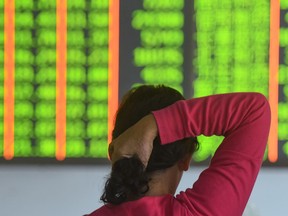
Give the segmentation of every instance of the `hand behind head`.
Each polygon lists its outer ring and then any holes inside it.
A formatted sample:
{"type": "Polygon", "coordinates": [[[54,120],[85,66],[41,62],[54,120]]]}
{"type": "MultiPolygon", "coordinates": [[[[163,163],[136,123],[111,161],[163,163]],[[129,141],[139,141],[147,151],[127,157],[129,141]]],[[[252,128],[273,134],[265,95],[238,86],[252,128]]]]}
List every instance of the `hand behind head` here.
{"type": "Polygon", "coordinates": [[[119,136],[110,143],[108,150],[110,159],[113,165],[119,159],[124,157],[129,158],[135,155],[137,155],[144,165],[146,167],[148,163],[153,147],[153,141],[157,135],[157,128],[155,120],[152,114],[150,114],[139,120],[136,124],[129,128],[119,136]]]}

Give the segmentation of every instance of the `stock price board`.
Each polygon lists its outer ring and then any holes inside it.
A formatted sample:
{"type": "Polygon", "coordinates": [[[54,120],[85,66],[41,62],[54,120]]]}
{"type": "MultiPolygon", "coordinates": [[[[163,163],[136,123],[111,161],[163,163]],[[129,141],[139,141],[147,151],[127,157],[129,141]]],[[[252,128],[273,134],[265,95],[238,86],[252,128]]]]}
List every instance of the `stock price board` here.
{"type": "MultiPolygon", "coordinates": [[[[4,73],[1,73],[0,80],[3,84],[0,89],[0,108],[3,121],[0,121],[0,152],[3,156],[3,161],[30,158],[41,159],[46,158],[62,160],[73,159],[80,161],[85,159],[106,158],[112,116],[116,114],[109,111],[109,100],[118,101],[131,87],[143,84],[163,84],[176,88],[187,98],[230,92],[256,91],[265,94],[270,101],[275,121],[265,157],[265,164],[287,164],[288,158],[288,32],[288,0],[282,0],[279,6],[273,1],[265,0],[261,1],[227,0],[216,1],[206,0],[180,0],[176,1],[166,0],[129,0],[125,1],[93,0],[70,0],[63,4],[59,1],[8,0],[0,2],[1,29],[0,52],[4,73]],[[111,76],[109,63],[119,66],[111,76]],[[111,96],[110,87],[117,89],[117,95],[111,96]],[[117,86],[108,85],[111,79],[116,79],[117,86]]],[[[194,156],[196,162],[207,162],[224,137],[199,137],[201,148],[194,156]]]]}

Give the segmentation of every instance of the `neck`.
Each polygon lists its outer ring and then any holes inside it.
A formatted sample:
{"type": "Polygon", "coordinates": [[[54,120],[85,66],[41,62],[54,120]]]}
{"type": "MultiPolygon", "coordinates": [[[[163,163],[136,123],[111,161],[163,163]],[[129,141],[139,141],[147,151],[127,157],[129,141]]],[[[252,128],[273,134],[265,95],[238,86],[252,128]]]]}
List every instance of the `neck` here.
{"type": "Polygon", "coordinates": [[[154,172],[151,176],[151,179],[149,183],[149,191],[144,195],[147,196],[161,196],[169,194],[174,195],[176,191],[177,187],[182,176],[182,172],[180,172],[177,165],[172,166],[174,167],[167,168],[167,169],[154,172]]]}

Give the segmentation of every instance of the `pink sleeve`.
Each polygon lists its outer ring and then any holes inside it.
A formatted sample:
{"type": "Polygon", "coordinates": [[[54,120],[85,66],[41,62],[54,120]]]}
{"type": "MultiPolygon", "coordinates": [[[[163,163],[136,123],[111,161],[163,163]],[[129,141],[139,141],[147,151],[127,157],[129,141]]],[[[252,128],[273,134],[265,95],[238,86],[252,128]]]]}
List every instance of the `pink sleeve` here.
{"type": "Polygon", "coordinates": [[[209,168],[203,171],[192,187],[177,195],[176,199],[188,208],[191,213],[205,215],[237,216],[242,214],[250,195],[258,173],[261,166],[269,131],[270,123],[270,110],[269,105],[265,97],[258,93],[232,93],[230,94],[216,95],[195,99],[180,101],[168,107],[158,111],[153,112],[157,123],[159,134],[162,144],[167,144],[186,137],[197,136],[202,134],[207,136],[216,135],[223,135],[225,138],[217,150],[211,161],[209,168]]]}

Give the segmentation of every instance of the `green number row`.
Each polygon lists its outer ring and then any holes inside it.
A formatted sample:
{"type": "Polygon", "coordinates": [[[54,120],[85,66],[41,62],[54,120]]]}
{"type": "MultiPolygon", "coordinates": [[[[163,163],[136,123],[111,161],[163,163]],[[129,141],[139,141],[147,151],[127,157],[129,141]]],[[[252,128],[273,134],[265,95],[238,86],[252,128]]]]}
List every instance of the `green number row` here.
{"type": "MultiPolygon", "coordinates": [[[[69,119],[84,118],[91,119],[102,119],[106,118],[108,114],[107,111],[107,104],[95,103],[96,102],[87,104],[87,112],[85,115],[85,107],[84,103],[78,102],[68,102],[66,106],[66,118],[69,119]]],[[[48,119],[55,118],[56,114],[56,104],[50,101],[39,101],[35,106],[35,119],[48,119]]],[[[15,118],[24,119],[32,119],[34,112],[34,108],[32,103],[28,101],[22,101],[16,100],[14,111],[15,118]]],[[[3,111],[4,109],[3,104],[0,104],[0,117],[3,117],[3,111]]]]}
{"type": "MultiPolygon", "coordinates": [[[[31,29],[36,26],[37,28],[42,27],[48,28],[55,29],[56,25],[56,11],[43,11],[39,13],[39,15],[35,18],[35,20],[32,12],[16,12],[15,17],[15,24],[16,28],[29,28],[31,29]]],[[[99,12],[95,13],[91,12],[88,15],[88,19],[86,19],[86,12],[77,11],[75,12],[68,12],[67,19],[67,27],[70,28],[82,28],[86,26],[93,27],[101,27],[99,28],[105,27],[107,28],[109,23],[108,14],[108,12],[99,12]]]]}
{"type": "Polygon", "coordinates": [[[134,60],[135,66],[141,67],[142,66],[166,65],[181,66],[183,63],[183,55],[181,50],[180,49],[170,48],[147,48],[137,47],[134,51],[134,60]]]}
{"type": "MultiPolygon", "coordinates": [[[[107,83],[108,79],[108,71],[107,67],[91,67],[88,69],[87,76],[84,67],[68,67],[67,72],[67,84],[80,84],[87,83],[88,85],[98,83],[96,84],[103,83],[107,83]]],[[[22,66],[20,67],[16,67],[15,72],[15,76],[16,86],[19,82],[21,84],[25,84],[25,82],[39,84],[56,83],[56,76],[55,67],[44,67],[40,68],[36,74],[31,66],[22,66]]],[[[3,94],[3,85],[0,85],[0,98],[3,94]]],[[[0,81],[3,83],[4,77],[0,75],[0,81]]]]}
{"type": "MultiPolygon", "coordinates": [[[[33,132],[33,124],[31,120],[23,120],[15,119],[15,123],[14,132],[15,137],[30,137],[35,136],[36,138],[51,137],[55,136],[56,124],[54,119],[40,119],[36,121],[35,125],[35,129],[33,132]]],[[[68,119],[66,123],[66,137],[80,137],[84,138],[86,137],[90,138],[94,137],[95,138],[99,138],[107,135],[107,119],[97,120],[93,120],[89,121],[86,129],[84,122],[80,120],[70,120],[68,119]]],[[[3,128],[0,132],[1,136],[3,133],[3,128]]]]}
{"type": "MultiPolygon", "coordinates": [[[[47,10],[56,9],[56,1],[48,0],[37,0],[36,4],[35,1],[31,0],[19,0],[15,1],[15,9],[21,11],[37,9],[42,10],[47,10]]],[[[67,9],[69,10],[80,9],[84,10],[87,9],[86,2],[85,0],[70,0],[68,1],[67,2],[67,9]]],[[[108,9],[109,5],[109,0],[91,0],[90,5],[89,3],[90,10],[101,9],[108,9]]],[[[4,8],[4,1],[0,1],[0,8],[4,8]]]]}
{"type": "MultiPolygon", "coordinates": [[[[15,52],[15,64],[24,65],[30,65],[37,64],[35,65],[45,66],[50,65],[52,66],[56,64],[56,49],[46,48],[40,47],[37,55],[33,54],[30,49],[16,49],[15,52]]],[[[86,55],[84,50],[78,49],[68,49],[67,54],[67,64],[70,65],[85,65],[88,63],[89,65],[93,65],[102,64],[107,66],[108,62],[108,51],[107,47],[102,48],[98,47],[94,48],[92,53],[88,56],[86,55]]]]}
{"type": "Polygon", "coordinates": [[[184,14],[180,11],[148,11],[138,10],[133,12],[132,19],[132,23],[131,23],[134,28],[138,30],[150,28],[160,28],[175,29],[179,29],[183,27],[184,23],[184,14]]]}
{"type": "MultiPolygon", "coordinates": [[[[51,85],[46,84],[40,85],[34,92],[34,87],[32,84],[28,83],[20,83],[15,86],[15,96],[16,100],[27,100],[35,97],[35,99],[51,100],[55,100],[56,96],[56,89],[55,84],[49,84],[51,85]]],[[[87,99],[90,100],[103,101],[107,100],[108,96],[108,87],[106,86],[97,86],[91,85],[87,87],[87,99]]],[[[66,89],[66,97],[68,101],[76,101],[74,100],[85,101],[86,99],[86,95],[85,91],[83,87],[78,85],[69,85],[66,89]]],[[[3,88],[0,88],[0,92],[2,90],[3,93],[3,88]]]]}
{"type": "MultiPolygon", "coordinates": [[[[107,157],[107,141],[105,138],[97,139],[92,139],[89,146],[85,146],[85,141],[81,139],[77,139],[73,138],[74,139],[67,139],[66,148],[66,157],[71,157],[75,158],[80,157],[103,157],[103,158],[107,157]]],[[[40,157],[48,157],[55,158],[55,139],[51,138],[45,138],[38,140],[38,144],[32,147],[30,139],[16,138],[15,141],[15,157],[29,157],[33,156],[40,157]]],[[[0,146],[0,154],[3,150],[1,144],[0,146]]]]}

